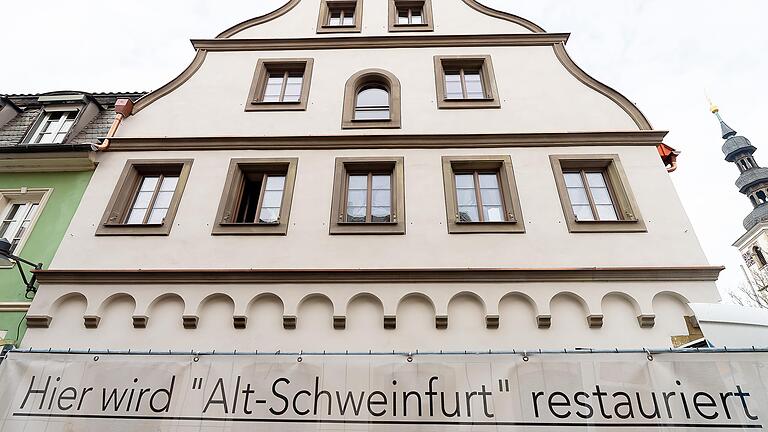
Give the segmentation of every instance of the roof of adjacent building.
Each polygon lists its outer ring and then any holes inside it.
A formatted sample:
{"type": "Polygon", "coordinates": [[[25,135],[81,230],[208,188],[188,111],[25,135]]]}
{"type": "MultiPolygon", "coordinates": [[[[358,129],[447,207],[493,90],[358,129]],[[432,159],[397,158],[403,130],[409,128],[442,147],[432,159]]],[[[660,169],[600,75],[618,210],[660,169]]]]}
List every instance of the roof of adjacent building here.
{"type": "Polygon", "coordinates": [[[0,152],[23,152],[69,150],[82,148],[84,150],[88,148],[90,144],[97,143],[99,138],[106,135],[115,117],[114,105],[117,99],[128,98],[135,101],[147,92],[111,92],[91,93],[76,91],[57,91],[38,94],[20,94],[0,95],[0,100],[10,104],[19,112],[9,121],[5,124],[0,124],[0,152]],[[86,125],[78,125],[83,127],[77,134],[61,144],[30,144],[21,142],[35,124],[42,113],[44,105],[40,101],[41,96],[55,96],[57,95],[83,95],[88,100],[96,103],[101,108],[97,115],[86,125]]]}

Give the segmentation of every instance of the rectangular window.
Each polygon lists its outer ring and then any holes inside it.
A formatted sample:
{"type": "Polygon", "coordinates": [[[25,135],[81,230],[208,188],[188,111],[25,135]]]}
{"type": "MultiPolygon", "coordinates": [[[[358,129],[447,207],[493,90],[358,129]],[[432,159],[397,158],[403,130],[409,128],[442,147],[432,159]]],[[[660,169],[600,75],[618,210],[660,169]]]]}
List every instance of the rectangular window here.
{"type": "Polygon", "coordinates": [[[446,208],[449,233],[495,233],[524,232],[525,228],[522,222],[522,211],[520,205],[510,156],[473,156],[471,157],[443,157],[443,169],[447,207],[446,208]]]}
{"type": "Polygon", "coordinates": [[[445,69],[445,76],[446,99],[453,100],[476,99],[485,99],[487,96],[483,84],[481,70],[477,68],[460,68],[456,69],[445,69]]]}
{"type": "Polygon", "coordinates": [[[330,234],[404,234],[405,230],[403,158],[337,158],[334,185],[330,234]]]}
{"type": "Polygon", "coordinates": [[[354,22],[355,10],[354,5],[349,6],[343,5],[338,5],[329,7],[329,13],[327,25],[335,27],[344,26],[353,26],[354,22]]]}
{"type": "Polygon", "coordinates": [[[128,225],[148,225],[162,224],[165,219],[178,183],[179,177],[179,173],[170,171],[166,173],[152,174],[141,177],[136,195],[124,223],[128,225]]]}
{"type": "Polygon", "coordinates": [[[607,232],[646,231],[644,223],[638,212],[636,204],[617,155],[554,155],[550,157],[561,202],[568,227],[571,232],[607,232]]]}
{"type": "Polygon", "coordinates": [[[435,56],[435,70],[437,94],[438,108],[500,108],[500,103],[490,56],[470,57],[457,57],[435,56]]]}
{"type": "Polygon", "coordinates": [[[419,25],[423,24],[423,11],[421,7],[417,6],[402,6],[398,8],[398,14],[397,25],[419,25]]]}
{"type": "Polygon", "coordinates": [[[0,237],[11,243],[11,253],[21,254],[25,243],[29,238],[51,193],[53,189],[40,189],[22,188],[20,189],[0,189],[0,237]]]}
{"type": "Polygon", "coordinates": [[[418,31],[432,31],[433,29],[431,0],[389,0],[389,32],[418,31]]]}
{"type": "Polygon", "coordinates": [[[286,235],[298,160],[294,158],[287,159],[235,159],[231,162],[217,216],[217,220],[212,233],[216,235],[235,234],[269,234],[286,235]]]}
{"type": "Polygon", "coordinates": [[[375,172],[370,171],[366,172],[348,172],[347,178],[345,222],[350,223],[388,223],[393,221],[392,207],[392,172],[375,172]]]}
{"type": "Polygon", "coordinates": [[[601,170],[583,170],[567,171],[563,173],[568,194],[575,217],[577,221],[614,221],[618,220],[613,198],[606,181],[605,172],[601,170]]]}
{"type": "Polygon", "coordinates": [[[473,171],[469,172],[460,172],[454,174],[456,189],[459,223],[470,222],[505,222],[507,218],[502,199],[499,175],[498,171],[493,172],[483,171],[473,171]]]}
{"type": "Polygon", "coordinates": [[[63,143],[68,133],[74,124],[78,113],[75,109],[74,111],[46,111],[42,114],[42,118],[33,134],[28,142],[35,144],[59,144],[63,143]]]}
{"type": "Polygon", "coordinates": [[[313,63],[313,59],[259,59],[245,110],[249,111],[270,110],[306,110],[308,101],[313,63]]]}
{"type": "Polygon", "coordinates": [[[39,202],[12,201],[9,205],[2,222],[0,226],[0,237],[8,240],[11,244],[10,252],[13,253],[27,234],[30,226],[39,206],[39,202]]]}
{"type": "Polygon", "coordinates": [[[362,0],[321,0],[321,6],[317,28],[317,33],[361,32],[362,20],[362,0]]]}
{"type": "Polygon", "coordinates": [[[97,231],[96,235],[169,235],[192,165],[192,160],[129,160],[126,164],[97,231]]]}

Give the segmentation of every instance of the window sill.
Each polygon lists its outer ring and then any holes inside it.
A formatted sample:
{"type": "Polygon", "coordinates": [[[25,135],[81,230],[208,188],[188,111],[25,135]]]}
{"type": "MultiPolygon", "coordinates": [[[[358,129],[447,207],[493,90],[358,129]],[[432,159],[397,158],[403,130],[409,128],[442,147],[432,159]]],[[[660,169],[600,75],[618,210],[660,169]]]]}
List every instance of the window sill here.
{"type": "Polygon", "coordinates": [[[167,224],[149,224],[139,225],[117,224],[106,224],[99,226],[95,234],[97,236],[166,236],[170,234],[171,225],[167,224]]]}
{"type": "Polygon", "coordinates": [[[434,30],[432,25],[428,23],[424,24],[395,24],[391,25],[389,31],[392,32],[421,32],[432,31],[434,30]]]}
{"type": "Polygon", "coordinates": [[[506,221],[504,222],[455,222],[449,223],[448,228],[450,234],[479,234],[486,233],[490,234],[509,233],[525,233],[525,225],[517,221],[506,221]]]}
{"type": "Polygon", "coordinates": [[[354,25],[338,26],[322,25],[317,29],[317,33],[360,33],[361,29],[360,26],[354,25]]]}
{"type": "Polygon", "coordinates": [[[287,224],[283,224],[278,222],[279,223],[220,223],[215,225],[211,233],[213,235],[287,235],[287,224]]]}
{"type": "Polygon", "coordinates": [[[496,98],[483,98],[481,99],[446,99],[438,100],[438,109],[490,109],[501,108],[500,101],[496,98]]]}
{"type": "Polygon", "coordinates": [[[353,120],[342,122],[342,129],[396,129],[402,127],[399,121],[388,119],[390,120],[363,120],[351,119],[353,120]]]}
{"type": "Polygon", "coordinates": [[[332,235],[405,235],[405,224],[397,222],[358,223],[356,222],[339,222],[331,225],[329,233],[332,235]]]}
{"type": "Polygon", "coordinates": [[[289,102],[270,102],[252,101],[245,108],[245,112],[254,111],[305,111],[307,103],[303,101],[289,102]]]}
{"type": "Polygon", "coordinates": [[[569,225],[569,231],[573,233],[610,233],[633,232],[647,232],[645,224],[640,220],[620,220],[616,221],[575,221],[569,225]]]}
{"type": "Polygon", "coordinates": [[[339,225],[350,226],[385,226],[396,225],[399,223],[395,222],[338,222],[339,225]]]}

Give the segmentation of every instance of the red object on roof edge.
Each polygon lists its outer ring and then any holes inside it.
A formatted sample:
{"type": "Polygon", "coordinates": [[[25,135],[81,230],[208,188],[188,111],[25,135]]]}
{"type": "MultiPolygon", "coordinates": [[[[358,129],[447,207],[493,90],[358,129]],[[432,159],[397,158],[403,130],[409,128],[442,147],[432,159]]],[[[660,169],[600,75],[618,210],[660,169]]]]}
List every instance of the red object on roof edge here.
{"type": "Polygon", "coordinates": [[[668,172],[674,172],[677,168],[677,157],[680,153],[680,152],[669,146],[661,142],[657,147],[658,152],[667,169],[668,172]]]}

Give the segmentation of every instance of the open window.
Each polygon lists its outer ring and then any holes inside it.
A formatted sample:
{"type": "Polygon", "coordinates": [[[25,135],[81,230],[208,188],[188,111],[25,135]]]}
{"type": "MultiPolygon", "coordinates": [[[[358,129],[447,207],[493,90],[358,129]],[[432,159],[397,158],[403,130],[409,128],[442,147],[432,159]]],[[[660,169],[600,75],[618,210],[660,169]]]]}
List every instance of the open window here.
{"type": "Polygon", "coordinates": [[[510,156],[461,156],[451,157],[445,156],[443,160],[444,185],[446,202],[447,222],[449,233],[524,233],[525,228],[510,156]]]}
{"type": "Polygon", "coordinates": [[[399,128],[401,124],[401,89],[399,80],[392,73],[379,69],[370,69],[357,73],[348,80],[345,87],[342,128],[346,129],[369,128],[399,128]]]}
{"type": "Polygon", "coordinates": [[[262,59],[258,61],[245,110],[250,111],[275,111],[306,110],[309,97],[313,65],[313,59],[307,58],[303,59],[262,59]]]}
{"type": "Polygon", "coordinates": [[[330,234],[405,234],[405,202],[403,157],[385,157],[383,158],[337,158],[334,182],[330,234]]]}
{"type": "Polygon", "coordinates": [[[169,235],[191,168],[192,160],[128,160],[97,231],[96,235],[169,235]]]}
{"type": "Polygon", "coordinates": [[[431,0],[389,0],[389,32],[414,31],[434,31],[434,26],[432,12],[431,0]]]}
{"type": "Polygon", "coordinates": [[[212,234],[217,235],[253,235],[262,234],[287,235],[288,225],[298,162],[296,158],[284,159],[233,159],[230,165],[212,234]]]}
{"type": "Polygon", "coordinates": [[[568,228],[572,232],[645,232],[646,228],[617,155],[554,155],[550,157],[561,202],[568,228]]]}
{"type": "Polygon", "coordinates": [[[362,24],[363,0],[321,0],[321,5],[317,27],[317,33],[357,33],[361,32],[362,24]]]}
{"type": "Polygon", "coordinates": [[[47,200],[51,193],[52,189],[33,189],[24,188],[20,189],[6,189],[0,190],[0,226],[0,238],[4,238],[11,243],[11,253],[19,254],[30,236],[47,200]]]}
{"type": "Polygon", "coordinates": [[[482,56],[434,56],[438,108],[442,109],[451,108],[497,108],[501,106],[490,55],[482,56]]]}

